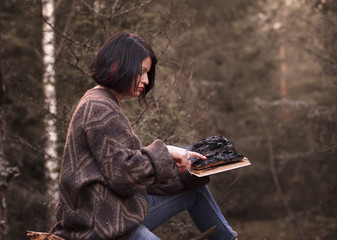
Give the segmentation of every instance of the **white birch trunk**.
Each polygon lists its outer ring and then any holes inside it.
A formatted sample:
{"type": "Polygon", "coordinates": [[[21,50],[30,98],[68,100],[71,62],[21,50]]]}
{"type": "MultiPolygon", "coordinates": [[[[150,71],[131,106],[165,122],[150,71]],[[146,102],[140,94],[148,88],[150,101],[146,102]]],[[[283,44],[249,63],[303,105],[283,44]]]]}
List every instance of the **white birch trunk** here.
{"type": "Polygon", "coordinates": [[[98,14],[100,11],[100,5],[99,1],[95,0],[94,3],[94,13],[98,14]]]}
{"type": "Polygon", "coordinates": [[[47,175],[51,181],[48,188],[54,200],[57,198],[56,191],[58,187],[57,182],[58,177],[58,173],[55,172],[55,168],[57,167],[57,136],[55,122],[55,117],[57,113],[56,103],[55,86],[55,48],[54,44],[55,40],[54,32],[52,27],[54,26],[54,0],[42,0],[42,14],[45,20],[43,24],[43,29],[42,46],[44,55],[43,59],[44,65],[43,84],[44,88],[45,100],[46,107],[49,112],[45,120],[46,128],[46,132],[48,137],[46,142],[45,149],[46,167],[48,171],[47,175]]]}

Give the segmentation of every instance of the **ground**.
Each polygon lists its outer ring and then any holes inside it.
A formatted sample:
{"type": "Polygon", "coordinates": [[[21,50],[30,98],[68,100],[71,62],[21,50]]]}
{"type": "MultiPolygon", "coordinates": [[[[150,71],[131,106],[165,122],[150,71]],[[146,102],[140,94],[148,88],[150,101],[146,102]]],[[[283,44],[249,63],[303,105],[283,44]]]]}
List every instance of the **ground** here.
{"type": "MultiPolygon", "coordinates": [[[[237,219],[227,219],[230,223],[233,229],[239,233],[239,240],[282,240],[286,239],[295,240],[300,240],[304,239],[309,240],[337,240],[337,219],[331,217],[317,216],[315,217],[309,217],[304,221],[298,223],[301,227],[303,231],[301,235],[299,228],[295,228],[293,224],[287,219],[282,218],[278,219],[246,221],[237,219]]],[[[183,212],[170,220],[153,232],[163,240],[185,240],[194,238],[200,235],[200,233],[191,220],[187,212],[183,212]]]]}

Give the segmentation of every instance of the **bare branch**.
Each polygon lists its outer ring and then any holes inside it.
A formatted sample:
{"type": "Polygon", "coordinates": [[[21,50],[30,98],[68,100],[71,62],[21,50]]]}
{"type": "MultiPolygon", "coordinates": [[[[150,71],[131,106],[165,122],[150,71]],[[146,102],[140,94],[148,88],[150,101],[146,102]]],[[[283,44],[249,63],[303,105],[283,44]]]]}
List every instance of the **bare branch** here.
{"type": "Polygon", "coordinates": [[[115,14],[116,8],[118,1],[119,0],[115,0],[114,4],[113,4],[111,13],[112,15],[115,14]]]}
{"type": "Polygon", "coordinates": [[[99,17],[104,18],[108,20],[110,20],[113,18],[121,16],[136,10],[142,8],[147,5],[154,1],[155,0],[148,0],[138,5],[134,5],[133,7],[123,10],[125,11],[120,11],[120,10],[127,2],[128,1],[124,1],[117,7],[119,0],[115,0],[115,1],[112,6],[111,9],[110,13],[102,14],[104,13],[96,12],[95,10],[90,4],[85,1],[87,0],[81,0],[84,5],[95,15],[99,17]]]}
{"type": "Polygon", "coordinates": [[[112,15],[109,17],[116,17],[126,14],[130,12],[141,8],[147,5],[153,1],[155,0],[147,0],[147,1],[138,5],[133,6],[135,7],[130,8],[118,13],[112,15]]]}
{"type": "Polygon", "coordinates": [[[41,19],[48,25],[51,27],[54,32],[63,38],[67,41],[79,46],[85,47],[85,48],[97,50],[98,49],[97,47],[93,47],[85,43],[79,42],[81,41],[74,40],[74,39],[69,37],[57,29],[53,25],[49,23],[47,19],[46,19],[40,14],[41,19]]]}
{"type": "Polygon", "coordinates": [[[327,56],[325,56],[318,52],[310,48],[303,45],[304,44],[299,44],[298,42],[288,39],[287,41],[292,44],[304,51],[314,56],[319,59],[328,63],[331,64],[331,68],[333,69],[337,69],[337,61],[333,60],[335,59],[330,58],[327,56]]]}
{"type": "Polygon", "coordinates": [[[94,8],[88,3],[87,2],[86,0],[81,0],[82,3],[92,12],[96,13],[94,8]]]}
{"type": "Polygon", "coordinates": [[[84,74],[84,75],[89,76],[90,76],[89,72],[84,70],[84,69],[79,66],[79,63],[80,59],[77,55],[73,50],[72,48],[67,45],[66,46],[69,52],[72,56],[74,60],[75,63],[73,63],[70,61],[66,61],[68,64],[74,67],[84,74]]]}
{"type": "Polygon", "coordinates": [[[143,117],[145,113],[148,109],[147,107],[146,109],[145,109],[139,114],[137,119],[131,123],[131,125],[132,127],[140,122],[140,121],[143,117]]]}
{"type": "Polygon", "coordinates": [[[158,61],[160,61],[162,57],[165,53],[170,45],[171,41],[169,38],[168,41],[164,48],[162,49],[158,57],[158,61]]]}
{"type": "Polygon", "coordinates": [[[13,141],[14,141],[28,147],[38,153],[46,155],[48,158],[53,159],[57,161],[61,161],[61,158],[55,158],[55,157],[48,154],[44,151],[44,147],[43,146],[33,145],[27,140],[13,133],[9,133],[9,135],[7,135],[13,139],[13,141]]]}

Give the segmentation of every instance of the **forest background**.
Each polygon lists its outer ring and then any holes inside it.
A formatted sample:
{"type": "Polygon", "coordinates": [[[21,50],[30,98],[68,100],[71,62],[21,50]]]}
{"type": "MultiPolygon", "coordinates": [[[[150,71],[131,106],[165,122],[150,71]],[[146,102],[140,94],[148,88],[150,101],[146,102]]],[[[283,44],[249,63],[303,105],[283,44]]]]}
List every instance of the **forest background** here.
{"type": "MultiPolygon", "coordinates": [[[[233,141],[237,150],[252,160],[251,166],[212,176],[209,186],[227,219],[242,239],[307,239],[320,240],[337,239],[337,146],[336,128],[337,106],[337,2],[333,0],[174,0],[54,0],[54,17],[49,18],[42,12],[43,6],[40,0],[1,0],[0,7],[1,79],[3,87],[1,93],[1,183],[0,195],[2,199],[1,212],[1,239],[25,240],[26,230],[48,231],[55,222],[53,211],[57,189],[56,180],[68,125],[75,106],[85,91],[94,85],[88,74],[88,66],[92,58],[108,36],[121,30],[135,33],[151,43],[159,59],[156,86],[150,96],[148,109],[139,107],[137,101],[122,102],[122,108],[145,146],[159,137],[169,144],[187,146],[206,136],[221,135],[233,141]],[[51,76],[56,82],[44,82],[48,68],[44,59],[44,44],[54,45],[51,76]],[[46,150],[51,141],[49,124],[56,132],[56,153],[52,157],[46,150]],[[46,90],[47,85],[54,89],[55,111],[51,109],[46,90]],[[43,41],[46,26],[52,30],[55,39],[48,43],[43,41]],[[46,162],[53,162],[56,167],[48,168],[46,162]]],[[[156,230],[156,234],[163,239],[190,239],[200,234],[194,226],[187,213],[181,213],[156,230]]]]}

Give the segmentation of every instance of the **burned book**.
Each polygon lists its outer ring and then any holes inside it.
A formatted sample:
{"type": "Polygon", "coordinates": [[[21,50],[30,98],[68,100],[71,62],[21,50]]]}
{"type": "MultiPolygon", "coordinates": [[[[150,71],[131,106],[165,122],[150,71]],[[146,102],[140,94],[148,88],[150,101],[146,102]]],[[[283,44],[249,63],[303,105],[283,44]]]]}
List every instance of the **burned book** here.
{"type": "Polygon", "coordinates": [[[192,163],[190,170],[191,174],[208,175],[223,171],[229,170],[244,166],[250,165],[249,159],[242,154],[236,151],[234,145],[231,141],[226,138],[222,136],[212,136],[200,140],[192,146],[186,148],[191,151],[197,152],[207,157],[207,159],[200,159],[195,157],[191,157],[190,159],[192,163]]]}

